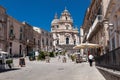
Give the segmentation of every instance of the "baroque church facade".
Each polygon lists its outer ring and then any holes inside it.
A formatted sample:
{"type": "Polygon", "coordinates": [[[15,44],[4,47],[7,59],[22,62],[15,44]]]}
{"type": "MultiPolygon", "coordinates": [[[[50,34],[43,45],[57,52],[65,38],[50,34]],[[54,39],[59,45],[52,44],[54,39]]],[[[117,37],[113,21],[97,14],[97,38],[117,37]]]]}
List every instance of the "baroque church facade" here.
{"type": "Polygon", "coordinates": [[[53,35],[53,40],[54,38],[53,44],[55,48],[55,50],[62,51],[60,50],[64,50],[68,52],[69,53],[73,53],[75,50],[72,48],[76,45],[79,44],[79,33],[78,29],[74,27],[73,23],[73,19],[72,19],[71,15],[67,9],[65,9],[61,14],[60,18],[59,19],[57,14],[55,14],[54,18],[51,23],[51,31],[53,35]]]}

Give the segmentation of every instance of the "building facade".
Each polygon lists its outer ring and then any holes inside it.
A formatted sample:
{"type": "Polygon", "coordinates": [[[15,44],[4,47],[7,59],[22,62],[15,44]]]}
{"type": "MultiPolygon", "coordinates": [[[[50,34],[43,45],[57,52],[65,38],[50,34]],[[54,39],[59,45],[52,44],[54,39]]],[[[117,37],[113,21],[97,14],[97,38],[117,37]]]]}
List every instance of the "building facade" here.
{"type": "Polygon", "coordinates": [[[90,7],[87,9],[86,14],[84,20],[83,26],[82,27],[84,31],[84,38],[83,42],[88,42],[98,44],[101,46],[100,48],[96,50],[97,49],[91,49],[91,52],[95,54],[96,55],[102,55],[109,51],[109,42],[108,27],[108,22],[105,17],[106,11],[108,9],[106,9],[108,5],[108,0],[92,0],[90,7]]]}
{"type": "Polygon", "coordinates": [[[120,47],[120,0],[110,0],[109,3],[109,5],[107,9],[106,15],[107,21],[108,19],[108,23],[109,29],[108,27],[109,33],[110,45],[109,49],[111,50],[109,51],[116,49],[120,47]],[[109,28],[112,27],[112,29],[109,28]]]}
{"type": "Polygon", "coordinates": [[[6,32],[7,36],[7,45],[6,43],[7,48],[7,52],[8,52],[13,56],[22,56],[23,55],[23,51],[25,47],[25,44],[21,43],[24,42],[22,40],[24,39],[23,35],[24,33],[24,29],[23,24],[18,21],[17,20],[10,16],[8,16],[7,19],[7,34],[6,32]]]}
{"type": "Polygon", "coordinates": [[[7,33],[6,35],[7,31],[7,18],[6,11],[1,5],[0,8],[0,49],[4,51],[7,51],[7,45],[6,47],[7,37],[7,33]]]}
{"type": "Polygon", "coordinates": [[[56,13],[55,16],[52,22],[51,23],[51,33],[52,31],[54,41],[53,42],[55,49],[55,50],[59,50],[58,51],[63,49],[64,50],[65,50],[70,53],[72,53],[73,49],[74,46],[78,44],[79,44],[79,33],[77,28],[74,28],[73,21],[73,20],[68,10],[66,8],[61,14],[60,18],[58,20],[58,17],[56,13]]]}
{"type": "Polygon", "coordinates": [[[6,14],[6,9],[1,6],[0,7],[0,50],[6,51],[7,52],[12,56],[18,57],[21,56],[29,55],[30,52],[35,51],[53,51],[53,42],[52,33],[49,32],[39,28],[31,26],[31,25],[26,22],[22,22],[22,23],[10,16],[6,14]]]}
{"type": "Polygon", "coordinates": [[[34,32],[33,30],[34,34],[34,43],[35,47],[34,45],[34,51],[40,51],[41,49],[41,44],[40,39],[41,41],[41,35],[39,31],[39,28],[37,27],[33,27],[34,32]]]}
{"type": "Polygon", "coordinates": [[[53,37],[52,37],[52,33],[44,30],[42,29],[37,27],[33,27],[35,31],[37,31],[40,34],[40,37],[38,42],[39,42],[40,48],[41,51],[47,51],[47,52],[52,52],[53,51],[53,37]],[[40,42],[39,41],[40,41],[40,42]]]}
{"type": "Polygon", "coordinates": [[[26,46],[25,50],[25,54],[28,55],[29,55],[29,53],[33,51],[35,46],[34,41],[34,31],[32,25],[31,25],[26,22],[21,23],[23,24],[24,29],[25,33],[24,34],[25,46],[26,46]]]}

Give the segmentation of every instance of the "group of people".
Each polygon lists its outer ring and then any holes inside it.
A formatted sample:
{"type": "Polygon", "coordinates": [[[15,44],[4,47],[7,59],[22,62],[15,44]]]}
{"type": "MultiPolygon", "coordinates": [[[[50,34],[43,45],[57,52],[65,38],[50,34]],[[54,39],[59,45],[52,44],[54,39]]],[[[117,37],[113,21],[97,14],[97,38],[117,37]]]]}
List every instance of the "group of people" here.
{"type": "MultiPolygon", "coordinates": [[[[62,58],[62,62],[65,63],[66,63],[67,59],[64,55],[62,58]]],[[[59,54],[58,59],[59,62],[61,58],[61,57],[59,54]]]]}

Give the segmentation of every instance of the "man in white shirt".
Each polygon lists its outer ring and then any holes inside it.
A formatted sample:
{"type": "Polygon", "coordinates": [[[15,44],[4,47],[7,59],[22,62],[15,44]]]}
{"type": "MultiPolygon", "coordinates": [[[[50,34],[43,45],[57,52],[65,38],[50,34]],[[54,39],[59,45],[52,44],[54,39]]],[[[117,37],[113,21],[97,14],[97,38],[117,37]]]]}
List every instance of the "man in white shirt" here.
{"type": "Polygon", "coordinates": [[[35,56],[36,60],[38,60],[39,52],[37,51],[35,51],[35,56]]]}
{"type": "Polygon", "coordinates": [[[89,63],[91,67],[92,65],[93,59],[93,55],[91,54],[87,57],[89,58],[89,63]]]}

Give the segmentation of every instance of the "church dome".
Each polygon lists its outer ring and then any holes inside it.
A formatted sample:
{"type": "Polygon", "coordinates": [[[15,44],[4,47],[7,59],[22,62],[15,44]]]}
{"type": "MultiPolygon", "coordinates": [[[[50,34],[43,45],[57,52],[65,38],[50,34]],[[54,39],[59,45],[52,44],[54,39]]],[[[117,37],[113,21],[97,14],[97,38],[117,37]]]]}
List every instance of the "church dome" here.
{"type": "Polygon", "coordinates": [[[50,23],[53,24],[57,24],[59,21],[59,19],[55,19],[50,23]]]}
{"type": "Polygon", "coordinates": [[[59,21],[57,14],[58,13],[56,13],[52,22],[50,23],[53,24],[57,24],[59,21]]]}

